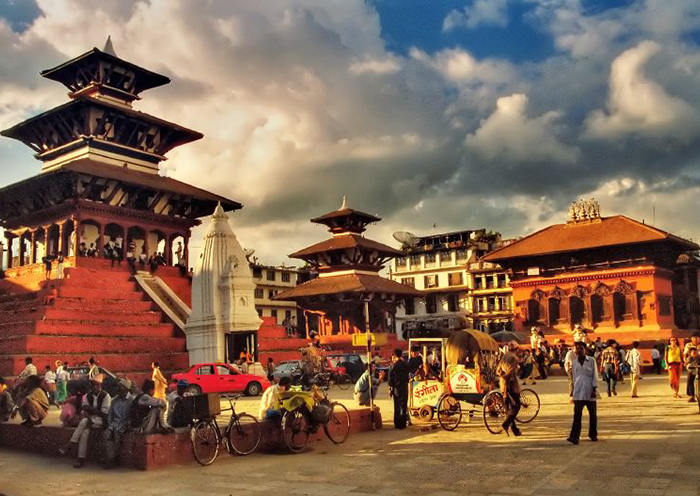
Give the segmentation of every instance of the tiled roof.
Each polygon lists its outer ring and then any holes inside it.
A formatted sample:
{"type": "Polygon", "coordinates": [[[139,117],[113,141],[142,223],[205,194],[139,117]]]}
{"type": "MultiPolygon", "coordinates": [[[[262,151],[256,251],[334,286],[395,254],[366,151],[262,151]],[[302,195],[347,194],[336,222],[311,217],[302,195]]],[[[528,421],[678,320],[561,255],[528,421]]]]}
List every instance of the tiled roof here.
{"type": "Polygon", "coordinates": [[[291,300],[313,296],[343,293],[385,293],[403,296],[420,296],[421,292],[411,287],[382,277],[378,275],[358,274],[347,274],[337,276],[319,277],[290,289],[278,293],[273,299],[278,300],[291,300]]]}
{"type": "Polygon", "coordinates": [[[663,241],[668,241],[681,245],[689,250],[696,250],[700,248],[696,243],[673,235],[667,232],[640,222],[622,215],[618,215],[588,221],[553,225],[536,232],[488,254],[482,259],[492,262],[508,259],[577,251],[605,247],[663,241]]]}
{"type": "Polygon", "coordinates": [[[371,250],[376,250],[383,254],[393,257],[398,256],[403,256],[403,253],[389,246],[355,234],[342,234],[315,244],[289,255],[292,258],[299,258],[324,252],[341,249],[354,248],[359,247],[371,250]]]}

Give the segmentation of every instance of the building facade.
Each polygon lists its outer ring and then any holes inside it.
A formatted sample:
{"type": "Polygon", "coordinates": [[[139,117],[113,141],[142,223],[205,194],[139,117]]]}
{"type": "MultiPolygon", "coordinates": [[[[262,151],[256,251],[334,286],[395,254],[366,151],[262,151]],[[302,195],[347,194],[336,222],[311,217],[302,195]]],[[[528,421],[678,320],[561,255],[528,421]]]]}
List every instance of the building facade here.
{"type": "Polygon", "coordinates": [[[295,267],[263,265],[253,261],[250,265],[253,275],[253,279],[256,285],[255,294],[255,307],[260,317],[272,317],[276,319],[277,324],[282,324],[285,320],[294,317],[294,322],[298,325],[299,321],[298,308],[296,302],[292,301],[275,300],[274,297],[280,292],[294,287],[310,278],[309,271],[295,267]]]}
{"type": "Polygon", "coordinates": [[[695,255],[699,245],[656,228],[623,216],[600,217],[597,202],[574,203],[568,223],[554,225],[525,237],[486,256],[485,261],[501,264],[511,270],[517,330],[526,329],[530,326],[539,326],[547,332],[569,334],[577,324],[595,332],[628,340],[633,338],[664,339],[677,329],[693,329],[698,327],[700,308],[698,297],[698,261],[695,255]]]}
{"type": "Polygon", "coordinates": [[[435,327],[460,328],[466,327],[487,331],[510,329],[512,318],[512,291],[509,286],[509,273],[496,264],[480,261],[481,257],[504,244],[500,234],[479,230],[468,230],[422,237],[403,244],[402,249],[404,256],[393,260],[390,272],[391,279],[424,292],[425,296],[407,299],[397,311],[396,317],[397,333],[416,328],[435,327]]]}

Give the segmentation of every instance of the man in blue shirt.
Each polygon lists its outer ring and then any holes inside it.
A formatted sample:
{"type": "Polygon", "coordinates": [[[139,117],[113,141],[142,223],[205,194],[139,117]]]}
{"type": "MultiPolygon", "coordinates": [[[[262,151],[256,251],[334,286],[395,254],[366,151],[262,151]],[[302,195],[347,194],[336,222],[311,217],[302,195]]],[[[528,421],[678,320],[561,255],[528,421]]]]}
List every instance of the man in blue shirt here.
{"type": "Polygon", "coordinates": [[[598,376],[596,362],[593,357],[587,356],[585,343],[581,342],[575,342],[575,355],[573,359],[571,372],[573,380],[573,387],[570,395],[573,400],[574,406],[574,418],[570,434],[567,441],[575,445],[579,444],[583,408],[586,407],[589,414],[589,438],[593,441],[597,441],[597,418],[596,405],[598,376]]]}

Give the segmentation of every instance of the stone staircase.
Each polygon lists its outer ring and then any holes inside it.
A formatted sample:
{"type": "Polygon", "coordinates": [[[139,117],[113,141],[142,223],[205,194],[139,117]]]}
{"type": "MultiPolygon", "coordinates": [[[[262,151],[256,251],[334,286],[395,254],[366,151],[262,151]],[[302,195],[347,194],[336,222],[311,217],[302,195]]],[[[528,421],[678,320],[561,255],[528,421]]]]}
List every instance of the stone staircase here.
{"type": "MultiPolygon", "coordinates": [[[[23,369],[25,356],[32,356],[39,372],[48,364],[53,368],[56,360],[68,361],[71,365],[83,362],[93,357],[106,369],[139,382],[150,375],[150,363],[157,360],[166,374],[187,368],[188,362],[184,336],[145,295],[131,277],[127,264],[111,268],[108,261],[96,259],[78,259],[78,266],[65,269],[65,279],[43,282],[39,290],[24,290],[21,278],[1,282],[0,287],[0,376],[13,377],[23,369]],[[57,294],[54,302],[47,305],[46,298],[55,287],[57,294]]],[[[178,277],[177,270],[168,266],[158,270],[170,277],[178,277]]]]}
{"type": "Polygon", "coordinates": [[[278,364],[284,361],[297,360],[300,358],[299,348],[304,347],[308,345],[308,340],[304,338],[288,337],[286,330],[283,326],[277,324],[275,317],[261,317],[263,321],[258,331],[259,362],[264,366],[267,362],[268,357],[272,357],[275,363],[278,364]]]}

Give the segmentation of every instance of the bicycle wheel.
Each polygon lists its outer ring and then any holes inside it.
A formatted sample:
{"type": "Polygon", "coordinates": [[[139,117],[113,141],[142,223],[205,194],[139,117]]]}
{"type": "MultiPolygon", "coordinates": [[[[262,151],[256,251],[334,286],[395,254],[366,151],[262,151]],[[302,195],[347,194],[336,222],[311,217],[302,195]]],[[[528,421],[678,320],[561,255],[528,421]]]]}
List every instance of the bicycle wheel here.
{"type": "Polygon", "coordinates": [[[190,433],[194,456],[198,463],[204,466],[210,465],[217,458],[220,446],[220,435],[213,421],[209,420],[199,420],[192,428],[190,433]]]}
{"type": "Polygon", "coordinates": [[[491,391],[483,398],[483,415],[484,423],[488,431],[494,434],[499,434],[503,430],[502,425],[505,420],[506,415],[505,410],[505,403],[502,394],[497,391],[491,391]]]}
{"type": "Polygon", "coordinates": [[[540,409],[540,401],[539,397],[535,391],[529,388],[521,389],[520,398],[521,407],[516,417],[516,420],[521,423],[529,423],[537,417],[540,409]]]}
{"type": "Polygon", "coordinates": [[[445,393],[440,399],[438,403],[437,414],[439,424],[444,430],[451,431],[455,430],[461,422],[462,414],[461,403],[453,396],[445,393]]]}
{"type": "Polygon", "coordinates": [[[299,409],[285,412],[282,419],[282,432],[285,443],[291,452],[301,452],[304,448],[308,440],[309,436],[310,423],[306,415],[299,409]]]}
{"type": "Polygon", "coordinates": [[[346,440],[349,434],[350,430],[351,421],[348,409],[342,404],[338,402],[334,402],[330,404],[332,410],[328,420],[324,425],[324,430],[329,439],[336,444],[341,444],[346,440]]]}
{"type": "Polygon", "coordinates": [[[340,390],[346,390],[352,385],[352,381],[351,377],[347,374],[344,374],[337,377],[336,384],[340,390]]]}
{"type": "Polygon", "coordinates": [[[243,413],[233,417],[228,429],[228,440],[232,451],[239,455],[247,455],[253,453],[258,447],[261,441],[261,428],[257,420],[253,416],[243,413]]]}

